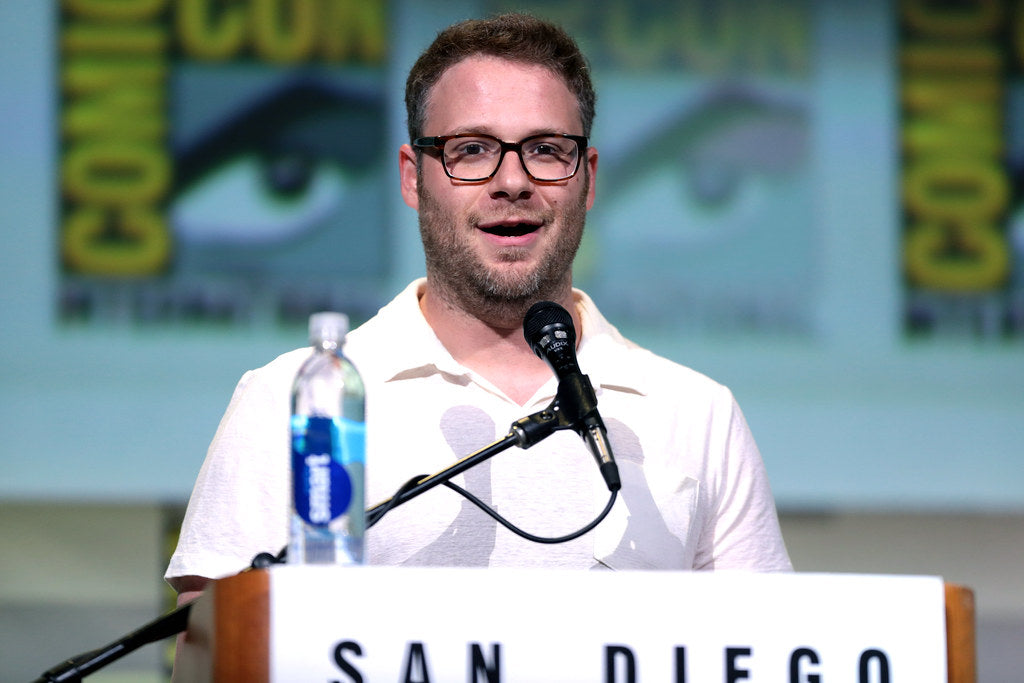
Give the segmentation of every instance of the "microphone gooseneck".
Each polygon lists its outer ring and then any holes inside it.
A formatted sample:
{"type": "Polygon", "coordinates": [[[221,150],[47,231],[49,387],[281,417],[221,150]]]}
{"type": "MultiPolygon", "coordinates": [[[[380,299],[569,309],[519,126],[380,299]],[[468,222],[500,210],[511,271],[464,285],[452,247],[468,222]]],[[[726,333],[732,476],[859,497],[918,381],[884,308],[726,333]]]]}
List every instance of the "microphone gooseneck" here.
{"type": "Polygon", "coordinates": [[[598,463],[599,469],[609,489],[614,492],[621,488],[621,482],[604,424],[597,409],[597,399],[589,378],[580,371],[576,355],[576,334],[572,317],[566,309],[555,302],[541,301],[531,306],[524,318],[524,336],[531,349],[550,366],[559,382],[554,406],[559,418],[582,437],[598,463]]]}

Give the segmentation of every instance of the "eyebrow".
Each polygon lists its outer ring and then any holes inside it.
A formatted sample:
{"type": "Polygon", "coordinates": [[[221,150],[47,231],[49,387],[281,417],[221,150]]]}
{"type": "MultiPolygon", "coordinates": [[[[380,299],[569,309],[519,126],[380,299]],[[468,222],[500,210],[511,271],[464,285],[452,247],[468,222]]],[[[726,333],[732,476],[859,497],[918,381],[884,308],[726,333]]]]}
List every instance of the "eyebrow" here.
{"type": "MultiPolygon", "coordinates": [[[[490,135],[504,141],[509,141],[502,136],[497,134],[491,126],[487,125],[479,126],[463,126],[445,133],[444,135],[464,133],[476,133],[490,135]]],[[[570,134],[565,131],[559,130],[550,126],[549,128],[537,128],[530,131],[520,137],[522,139],[536,135],[544,135],[554,133],[561,133],[570,134]]]]}

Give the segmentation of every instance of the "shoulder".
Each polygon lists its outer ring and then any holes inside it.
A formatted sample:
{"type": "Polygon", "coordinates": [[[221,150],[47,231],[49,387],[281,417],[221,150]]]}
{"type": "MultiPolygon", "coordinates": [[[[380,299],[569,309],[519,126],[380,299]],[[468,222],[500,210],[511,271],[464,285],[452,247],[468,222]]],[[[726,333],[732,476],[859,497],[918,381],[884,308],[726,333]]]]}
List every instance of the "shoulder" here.
{"type": "Polygon", "coordinates": [[[245,372],[237,383],[228,408],[229,414],[234,412],[242,405],[277,404],[288,401],[295,376],[302,364],[311,354],[310,347],[303,347],[282,354],[263,366],[245,372]]]}
{"type": "MultiPolygon", "coordinates": [[[[407,341],[408,327],[416,323],[418,314],[417,291],[420,281],[416,280],[372,317],[348,333],[343,346],[343,353],[353,361],[364,378],[367,372],[375,376],[378,366],[387,365],[389,357],[407,341]]],[[[240,391],[257,392],[263,390],[272,390],[284,396],[289,395],[291,385],[302,364],[311,354],[311,347],[305,346],[283,353],[264,365],[246,372],[239,381],[236,394],[240,391]]]]}
{"type": "Polygon", "coordinates": [[[580,353],[580,363],[584,372],[590,374],[593,381],[609,388],[615,388],[645,396],[657,397],[671,403],[696,401],[731,404],[733,400],[732,393],[727,387],[703,373],[675,360],[663,356],[628,339],[600,313],[592,301],[582,292],[577,289],[577,303],[581,311],[584,330],[580,353]]]}
{"type": "Polygon", "coordinates": [[[680,428],[699,431],[707,429],[731,429],[743,420],[741,411],[732,392],[728,387],[703,373],[638,346],[621,348],[613,363],[617,370],[607,378],[602,375],[599,381],[595,370],[592,380],[600,383],[604,390],[602,398],[612,405],[629,405],[628,410],[635,410],[673,429],[680,428]],[[618,381],[613,384],[609,383],[610,378],[618,381]]]}
{"type": "Polygon", "coordinates": [[[242,382],[250,383],[254,382],[276,384],[285,380],[290,384],[301,366],[311,355],[311,348],[307,346],[291,350],[278,356],[264,366],[249,371],[242,377],[242,382]]]}

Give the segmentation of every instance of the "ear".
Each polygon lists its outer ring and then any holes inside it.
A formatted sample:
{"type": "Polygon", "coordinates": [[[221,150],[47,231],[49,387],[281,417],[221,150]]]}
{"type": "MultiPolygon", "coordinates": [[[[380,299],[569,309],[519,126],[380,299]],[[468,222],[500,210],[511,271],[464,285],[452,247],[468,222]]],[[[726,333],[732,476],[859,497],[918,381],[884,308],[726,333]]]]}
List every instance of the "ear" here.
{"type": "Polygon", "coordinates": [[[403,144],[399,151],[399,167],[401,192],[405,203],[413,209],[418,210],[419,197],[418,192],[417,163],[417,154],[410,144],[403,144]]]}
{"type": "Polygon", "coordinates": [[[589,147],[586,152],[586,158],[584,161],[589,172],[588,177],[589,185],[587,191],[587,198],[586,207],[588,211],[592,208],[596,195],[596,177],[598,162],[598,153],[595,147],[589,147]]]}

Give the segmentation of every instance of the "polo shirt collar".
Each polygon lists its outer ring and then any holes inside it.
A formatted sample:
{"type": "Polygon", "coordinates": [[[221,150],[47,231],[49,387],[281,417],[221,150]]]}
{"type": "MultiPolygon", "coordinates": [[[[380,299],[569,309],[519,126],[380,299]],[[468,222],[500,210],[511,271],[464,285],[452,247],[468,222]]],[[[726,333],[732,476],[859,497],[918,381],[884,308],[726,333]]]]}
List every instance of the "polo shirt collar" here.
{"type": "MultiPolygon", "coordinates": [[[[419,298],[426,284],[426,278],[419,278],[411,283],[378,313],[371,323],[379,327],[376,337],[396,340],[394,346],[388,349],[384,358],[377,357],[382,380],[389,381],[426,376],[438,372],[458,377],[471,375],[471,371],[456,361],[445,348],[425,319],[419,306],[419,298]]],[[[573,297],[580,315],[582,330],[578,352],[581,370],[591,378],[596,390],[605,389],[647,394],[645,383],[631,366],[628,355],[639,347],[622,336],[616,328],[607,321],[587,294],[581,290],[573,289],[573,297]],[[588,373],[588,367],[601,367],[599,375],[588,373]]]]}

